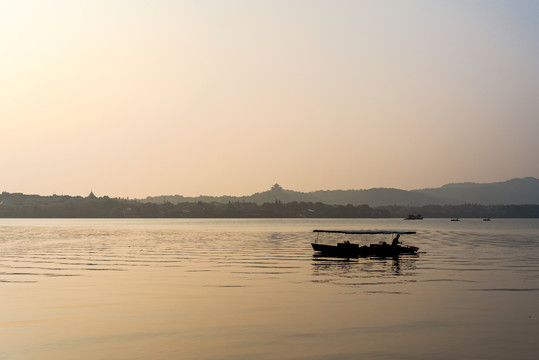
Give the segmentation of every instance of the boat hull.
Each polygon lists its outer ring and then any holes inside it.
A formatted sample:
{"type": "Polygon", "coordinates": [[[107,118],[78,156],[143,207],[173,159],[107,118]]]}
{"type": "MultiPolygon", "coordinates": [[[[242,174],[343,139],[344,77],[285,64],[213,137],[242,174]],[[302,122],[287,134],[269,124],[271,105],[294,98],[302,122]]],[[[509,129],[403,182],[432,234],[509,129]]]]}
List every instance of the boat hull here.
{"type": "Polygon", "coordinates": [[[313,250],[323,256],[342,257],[365,257],[369,256],[384,257],[389,257],[404,254],[416,254],[419,248],[412,246],[408,246],[384,244],[372,244],[368,246],[360,246],[357,244],[350,243],[346,244],[340,243],[336,245],[329,245],[325,244],[311,243],[313,250]]]}

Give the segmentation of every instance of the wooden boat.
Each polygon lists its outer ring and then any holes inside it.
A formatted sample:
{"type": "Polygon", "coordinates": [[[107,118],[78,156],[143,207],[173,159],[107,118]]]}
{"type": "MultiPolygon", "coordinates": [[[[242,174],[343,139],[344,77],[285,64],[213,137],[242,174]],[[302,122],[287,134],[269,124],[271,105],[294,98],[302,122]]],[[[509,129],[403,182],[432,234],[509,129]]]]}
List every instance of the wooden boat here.
{"type": "Polygon", "coordinates": [[[409,215],[405,218],[403,219],[406,220],[422,220],[423,218],[421,214],[413,215],[415,214],[411,214],[409,215]]]}
{"type": "Polygon", "coordinates": [[[402,244],[399,240],[400,235],[415,234],[415,231],[401,231],[379,230],[361,230],[357,231],[343,230],[313,230],[317,235],[315,242],[311,243],[313,249],[318,255],[336,257],[346,257],[344,258],[374,256],[383,257],[396,256],[402,254],[416,254],[419,249],[418,247],[402,244]],[[357,243],[352,243],[347,240],[339,241],[335,244],[329,244],[320,239],[320,233],[325,233],[351,235],[376,235],[381,234],[390,235],[394,238],[390,245],[385,241],[381,241],[367,245],[361,245],[357,243]]]}

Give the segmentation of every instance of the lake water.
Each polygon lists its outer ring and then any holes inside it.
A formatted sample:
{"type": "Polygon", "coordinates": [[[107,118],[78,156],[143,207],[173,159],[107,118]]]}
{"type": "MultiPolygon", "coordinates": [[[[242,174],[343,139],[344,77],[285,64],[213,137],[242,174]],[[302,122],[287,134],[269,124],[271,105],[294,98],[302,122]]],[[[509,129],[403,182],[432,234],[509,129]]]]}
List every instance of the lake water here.
{"type": "Polygon", "coordinates": [[[539,359],[539,220],[493,219],[490,223],[475,218],[452,222],[447,219],[427,219],[418,221],[357,219],[230,220],[140,219],[116,220],[0,219],[0,359],[18,360],[81,359],[317,359],[539,359]],[[372,229],[415,230],[418,234],[400,237],[404,242],[420,247],[421,254],[393,259],[365,258],[346,260],[313,257],[310,241],[314,240],[312,229],[372,229]]]}

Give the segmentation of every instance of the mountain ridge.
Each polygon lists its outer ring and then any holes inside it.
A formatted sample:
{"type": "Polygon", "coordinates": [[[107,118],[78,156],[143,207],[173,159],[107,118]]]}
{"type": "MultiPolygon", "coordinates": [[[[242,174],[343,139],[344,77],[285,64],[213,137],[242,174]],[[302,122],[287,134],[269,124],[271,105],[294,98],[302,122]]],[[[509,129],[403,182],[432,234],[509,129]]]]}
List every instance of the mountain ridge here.
{"type": "Polygon", "coordinates": [[[449,183],[437,188],[430,188],[411,190],[405,190],[393,188],[375,188],[359,190],[319,190],[311,192],[301,192],[282,188],[279,184],[275,184],[269,190],[246,196],[209,196],[187,197],[180,195],[165,195],[148,197],[139,201],[158,203],[165,202],[177,203],[184,202],[216,202],[220,203],[235,202],[251,202],[259,204],[270,202],[308,202],[338,205],[359,205],[380,206],[403,205],[413,206],[470,204],[495,205],[539,204],[539,179],[531,177],[515,178],[503,182],[483,183],[466,182],[460,183],[449,183]]]}

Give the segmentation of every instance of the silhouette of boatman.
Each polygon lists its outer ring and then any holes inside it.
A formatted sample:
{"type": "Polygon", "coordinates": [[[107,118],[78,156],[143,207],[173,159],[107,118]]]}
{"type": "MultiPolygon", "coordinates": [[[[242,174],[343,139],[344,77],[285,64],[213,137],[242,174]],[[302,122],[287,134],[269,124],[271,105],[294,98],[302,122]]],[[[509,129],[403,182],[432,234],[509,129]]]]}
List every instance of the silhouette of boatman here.
{"type": "Polygon", "coordinates": [[[392,242],[392,246],[398,246],[399,242],[399,240],[398,240],[400,236],[400,234],[397,234],[395,238],[394,238],[392,242]]]}

